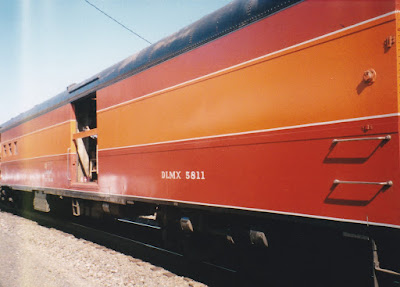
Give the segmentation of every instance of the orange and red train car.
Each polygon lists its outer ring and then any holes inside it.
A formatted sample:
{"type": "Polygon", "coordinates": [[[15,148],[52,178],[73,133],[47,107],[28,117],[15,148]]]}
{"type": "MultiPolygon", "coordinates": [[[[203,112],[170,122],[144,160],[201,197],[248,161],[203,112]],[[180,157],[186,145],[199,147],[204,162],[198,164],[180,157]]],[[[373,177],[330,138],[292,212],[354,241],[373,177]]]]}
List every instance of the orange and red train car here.
{"type": "MultiPolygon", "coordinates": [[[[318,0],[257,1],[247,0],[234,2],[85,81],[70,86],[62,93],[1,126],[1,172],[2,200],[15,202],[20,194],[32,194],[36,210],[48,211],[52,209],[52,198],[71,201],[74,215],[96,213],[94,206],[103,211],[123,215],[157,212],[162,215],[164,224],[177,224],[187,231],[208,230],[201,217],[229,214],[250,220],[243,223],[264,243],[270,237],[266,227],[272,223],[295,222],[317,226],[326,225],[351,237],[375,240],[386,246],[393,245],[390,254],[399,254],[398,245],[391,243],[399,239],[400,218],[399,151],[399,97],[400,65],[398,44],[400,27],[399,0],[322,1],[318,0]]],[[[228,223],[217,219],[220,230],[235,230],[235,220],[228,223]]],[[[399,262],[394,262],[392,269],[399,269],[399,262]]]]}

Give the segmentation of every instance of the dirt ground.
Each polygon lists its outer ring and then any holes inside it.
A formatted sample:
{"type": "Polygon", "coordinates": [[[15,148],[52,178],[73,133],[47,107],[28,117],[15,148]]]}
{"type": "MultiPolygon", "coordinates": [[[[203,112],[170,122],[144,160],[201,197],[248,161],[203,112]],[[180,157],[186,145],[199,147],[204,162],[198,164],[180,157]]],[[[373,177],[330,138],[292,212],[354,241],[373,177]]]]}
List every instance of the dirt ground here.
{"type": "Polygon", "coordinates": [[[89,287],[110,286],[206,286],[187,278],[178,276],[164,269],[104,247],[75,237],[57,230],[40,226],[35,222],[4,212],[0,212],[0,287],[41,286],[39,287],[82,286],[89,287]]]}

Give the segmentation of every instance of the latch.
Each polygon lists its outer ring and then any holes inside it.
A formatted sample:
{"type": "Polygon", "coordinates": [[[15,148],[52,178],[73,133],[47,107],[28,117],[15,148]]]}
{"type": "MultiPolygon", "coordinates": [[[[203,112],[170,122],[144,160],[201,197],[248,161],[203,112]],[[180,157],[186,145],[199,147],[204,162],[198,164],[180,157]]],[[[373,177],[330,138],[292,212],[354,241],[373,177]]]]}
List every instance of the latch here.
{"type": "Polygon", "coordinates": [[[394,36],[390,36],[386,38],[384,42],[385,48],[389,49],[390,48],[395,44],[395,38],[394,36]]]}

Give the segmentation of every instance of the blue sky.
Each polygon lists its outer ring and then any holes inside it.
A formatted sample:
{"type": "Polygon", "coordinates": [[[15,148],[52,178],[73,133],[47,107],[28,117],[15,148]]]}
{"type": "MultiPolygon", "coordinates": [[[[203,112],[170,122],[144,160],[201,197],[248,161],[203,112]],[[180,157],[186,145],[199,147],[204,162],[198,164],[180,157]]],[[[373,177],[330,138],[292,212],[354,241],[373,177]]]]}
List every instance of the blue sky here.
{"type": "MultiPolygon", "coordinates": [[[[82,81],[150,45],[129,32],[99,12],[83,0],[0,0],[0,113],[0,124],[63,91],[68,85],[82,81]]],[[[229,0],[88,0],[92,3],[153,43],[169,35],[230,2],[229,0]]]]}

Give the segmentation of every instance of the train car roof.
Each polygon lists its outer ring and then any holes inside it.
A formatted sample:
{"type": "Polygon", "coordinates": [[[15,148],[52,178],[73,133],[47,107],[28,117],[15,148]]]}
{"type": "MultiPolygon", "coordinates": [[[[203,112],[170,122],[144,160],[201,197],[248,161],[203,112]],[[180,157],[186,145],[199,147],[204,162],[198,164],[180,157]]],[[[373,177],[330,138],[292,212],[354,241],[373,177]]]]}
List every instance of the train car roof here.
{"type": "Polygon", "coordinates": [[[6,122],[0,126],[0,132],[3,132],[41,115],[84,97],[93,92],[107,86],[140,72],[216,39],[277,12],[293,4],[304,0],[236,0],[175,33],[155,43],[135,54],[110,67],[90,78],[78,84],[74,84],[67,87],[65,91],[59,94],[6,122]]]}

